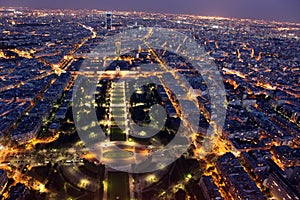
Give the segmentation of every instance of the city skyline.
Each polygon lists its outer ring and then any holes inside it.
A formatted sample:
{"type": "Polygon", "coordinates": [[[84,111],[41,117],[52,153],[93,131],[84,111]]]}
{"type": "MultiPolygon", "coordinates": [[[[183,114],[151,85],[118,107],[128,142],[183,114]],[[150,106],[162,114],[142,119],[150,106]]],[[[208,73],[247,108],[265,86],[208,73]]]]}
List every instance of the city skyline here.
{"type": "Polygon", "coordinates": [[[271,21],[158,13],[113,11],[109,9],[72,10],[62,9],[33,9],[21,7],[0,9],[0,23],[3,28],[0,33],[0,199],[7,200],[45,199],[122,200],[136,199],[141,200],[184,200],[234,200],[254,199],[259,200],[300,200],[300,53],[300,23],[282,23],[271,21]]]}
{"type": "Polygon", "coordinates": [[[91,0],[87,2],[77,1],[51,1],[47,0],[43,1],[31,0],[25,1],[13,0],[11,1],[4,1],[1,6],[24,7],[35,8],[39,9],[43,8],[48,9],[95,9],[106,10],[129,11],[154,12],[176,14],[187,14],[203,16],[213,16],[241,18],[263,20],[279,21],[288,22],[300,23],[300,16],[299,12],[300,2],[296,0],[290,0],[286,1],[278,0],[270,0],[258,1],[260,0],[248,1],[229,0],[225,1],[215,0],[210,1],[200,0],[192,0],[188,2],[167,0],[163,2],[157,0],[142,2],[137,0],[133,0],[125,2],[120,0],[116,0],[107,2],[100,2],[95,0],[91,0]]]}

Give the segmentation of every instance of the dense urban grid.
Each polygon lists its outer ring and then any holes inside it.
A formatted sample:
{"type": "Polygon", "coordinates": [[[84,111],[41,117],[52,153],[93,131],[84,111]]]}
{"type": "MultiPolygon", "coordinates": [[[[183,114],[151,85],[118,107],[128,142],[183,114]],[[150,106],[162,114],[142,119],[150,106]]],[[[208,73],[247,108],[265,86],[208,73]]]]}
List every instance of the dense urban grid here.
{"type": "MultiPolygon", "coordinates": [[[[133,12],[110,12],[95,10],[35,10],[24,8],[0,8],[0,135],[1,141],[0,152],[0,187],[1,199],[193,199],[262,199],[295,200],[300,199],[300,126],[300,24],[241,19],[133,12]],[[203,156],[202,144],[211,121],[211,101],[212,95],[201,74],[182,56],[160,49],[138,47],[133,51],[121,55],[117,43],[115,56],[105,72],[99,77],[94,95],[85,97],[95,104],[95,111],[101,127],[108,139],[107,143],[121,146],[126,153],[118,154],[110,150],[102,152],[103,161],[96,158],[87,148],[78,135],[74,120],[84,120],[72,112],[73,96],[80,88],[74,83],[83,80],[85,76],[95,76],[97,69],[79,70],[90,52],[108,38],[127,29],[140,29],[144,27],[160,27],[175,30],[192,38],[205,49],[205,52],[216,65],[222,76],[225,89],[227,110],[225,123],[213,144],[211,151],[203,156]],[[178,127],[181,122],[195,133],[187,151],[173,163],[154,172],[142,173],[129,173],[115,170],[105,164],[104,160],[120,159],[125,162],[131,159],[137,151],[149,156],[154,149],[164,148],[178,132],[178,127]],[[148,133],[137,130],[138,125],[148,125],[152,119],[148,112],[153,104],[162,105],[166,111],[167,119],[161,130],[151,137],[145,137],[148,133]],[[137,77],[145,77],[154,76],[155,81],[138,88],[132,81],[137,77]],[[199,127],[192,127],[187,116],[199,116],[199,127]],[[135,88],[135,92],[127,102],[129,88],[135,88]],[[185,101],[188,105],[183,109],[177,99],[185,101]],[[174,76],[174,81],[169,86],[167,82],[174,76]],[[149,69],[150,64],[158,64],[149,69]],[[117,81],[122,77],[127,77],[122,81],[117,81]],[[190,87],[183,83],[186,79],[190,87]]],[[[92,124],[87,124],[86,130],[90,131],[91,138],[96,137],[92,124]]],[[[94,63],[106,62],[95,57],[94,63]]],[[[83,103],[82,108],[91,106],[83,103]]]]}

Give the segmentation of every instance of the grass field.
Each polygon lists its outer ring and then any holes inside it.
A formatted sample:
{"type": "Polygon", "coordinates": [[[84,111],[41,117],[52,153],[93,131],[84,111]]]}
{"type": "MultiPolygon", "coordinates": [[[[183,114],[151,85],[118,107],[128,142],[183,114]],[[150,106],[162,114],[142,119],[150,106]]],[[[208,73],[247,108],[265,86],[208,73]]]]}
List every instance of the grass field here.
{"type": "Polygon", "coordinates": [[[114,200],[119,199],[116,197],[119,197],[120,200],[129,200],[130,198],[129,181],[129,177],[128,173],[122,172],[109,172],[108,175],[108,191],[107,196],[108,194],[108,200],[114,200]]]}
{"type": "Polygon", "coordinates": [[[108,151],[110,152],[105,152],[103,155],[103,157],[107,158],[116,159],[129,158],[133,156],[133,152],[125,151],[108,151]]]}
{"type": "Polygon", "coordinates": [[[117,105],[125,103],[124,102],[124,100],[120,98],[117,98],[113,97],[112,101],[112,105],[117,105]]]}
{"type": "Polygon", "coordinates": [[[112,114],[115,116],[123,116],[125,113],[125,108],[121,107],[113,107],[112,110],[112,114]]]}
{"type": "Polygon", "coordinates": [[[113,126],[111,127],[110,136],[110,141],[126,141],[126,136],[125,132],[121,130],[118,126],[113,126]]]}

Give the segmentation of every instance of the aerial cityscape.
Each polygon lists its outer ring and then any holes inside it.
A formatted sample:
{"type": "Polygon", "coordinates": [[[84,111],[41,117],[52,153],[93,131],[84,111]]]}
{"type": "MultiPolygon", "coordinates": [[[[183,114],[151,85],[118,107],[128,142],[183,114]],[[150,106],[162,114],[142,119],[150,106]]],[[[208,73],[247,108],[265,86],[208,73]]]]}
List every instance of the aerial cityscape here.
{"type": "Polygon", "coordinates": [[[21,7],[0,7],[0,197],[5,200],[27,199],[128,200],[138,199],[211,200],[300,200],[300,23],[221,17],[146,12],[112,11],[93,9],[74,10],[68,9],[37,9],[21,7]]]}

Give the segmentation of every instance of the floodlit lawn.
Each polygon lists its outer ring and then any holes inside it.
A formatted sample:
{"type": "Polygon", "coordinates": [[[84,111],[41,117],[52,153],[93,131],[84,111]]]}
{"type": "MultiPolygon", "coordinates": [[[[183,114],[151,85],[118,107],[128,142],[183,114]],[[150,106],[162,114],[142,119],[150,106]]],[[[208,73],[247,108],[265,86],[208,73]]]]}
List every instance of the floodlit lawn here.
{"type": "Polygon", "coordinates": [[[115,159],[129,158],[133,156],[133,152],[127,151],[108,151],[110,152],[106,152],[102,155],[106,158],[115,159]]]}
{"type": "Polygon", "coordinates": [[[125,113],[125,109],[121,107],[113,107],[112,110],[112,114],[115,116],[123,116],[125,113]]]}
{"type": "Polygon", "coordinates": [[[112,100],[112,106],[124,103],[124,100],[119,98],[115,98],[115,96],[112,100]]]}
{"type": "Polygon", "coordinates": [[[118,198],[124,200],[128,200],[130,199],[129,182],[129,177],[128,173],[122,172],[109,172],[108,175],[108,199],[110,200],[114,200],[119,199],[116,197],[120,197],[118,198]]]}
{"type": "Polygon", "coordinates": [[[111,129],[110,136],[110,140],[113,141],[126,141],[126,136],[125,132],[123,132],[120,128],[116,126],[112,126],[111,129]]]}

